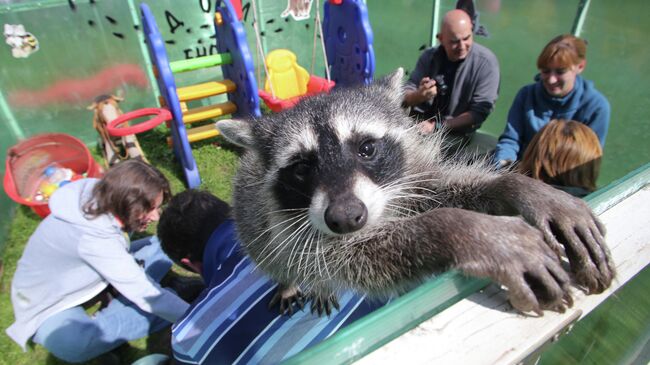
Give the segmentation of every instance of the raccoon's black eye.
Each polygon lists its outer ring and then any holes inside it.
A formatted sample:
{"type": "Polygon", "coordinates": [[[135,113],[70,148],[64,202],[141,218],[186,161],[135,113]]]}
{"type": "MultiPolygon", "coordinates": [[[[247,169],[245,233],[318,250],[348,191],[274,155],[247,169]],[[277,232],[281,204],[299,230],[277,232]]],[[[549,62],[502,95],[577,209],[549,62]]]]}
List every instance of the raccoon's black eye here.
{"type": "Polygon", "coordinates": [[[295,178],[301,181],[303,181],[309,176],[311,168],[310,164],[306,162],[302,161],[298,162],[293,165],[293,173],[295,178]]]}
{"type": "Polygon", "coordinates": [[[358,152],[359,156],[363,158],[368,159],[372,158],[375,154],[376,150],[375,145],[375,141],[371,140],[365,140],[359,147],[358,152]]]}

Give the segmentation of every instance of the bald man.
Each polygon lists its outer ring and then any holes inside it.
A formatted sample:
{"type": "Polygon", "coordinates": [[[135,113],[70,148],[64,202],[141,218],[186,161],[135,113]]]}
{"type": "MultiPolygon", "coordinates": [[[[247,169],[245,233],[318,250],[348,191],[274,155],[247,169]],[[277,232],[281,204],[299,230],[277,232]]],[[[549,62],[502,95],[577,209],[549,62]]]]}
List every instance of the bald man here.
{"type": "Polygon", "coordinates": [[[497,58],[489,49],[473,42],[472,21],[465,11],[456,9],[445,14],[440,32],[436,35],[441,45],[426,50],[420,57],[407,83],[404,99],[404,104],[411,107],[411,114],[417,121],[422,132],[429,133],[435,129],[444,126],[449,129],[449,137],[452,143],[459,146],[467,145],[471,140],[475,132],[491,112],[498,95],[500,75],[497,58]]]}

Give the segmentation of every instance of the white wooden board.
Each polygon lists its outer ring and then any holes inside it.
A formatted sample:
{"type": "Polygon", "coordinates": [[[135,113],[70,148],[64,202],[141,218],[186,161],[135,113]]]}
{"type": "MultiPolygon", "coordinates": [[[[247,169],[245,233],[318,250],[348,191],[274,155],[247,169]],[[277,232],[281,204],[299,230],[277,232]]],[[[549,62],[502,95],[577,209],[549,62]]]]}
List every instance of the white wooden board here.
{"type": "Polygon", "coordinates": [[[527,317],[513,310],[508,303],[504,292],[493,285],[478,293],[472,295],[359,360],[357,364],[503,364],[518,363],[538,348],[574,319],[586,315],[616,290],[650,263],[650,189],[645,187],[601,214],[600,218],[607,227],[607,239],[617,271],[618,276],[611,288],[599,295],[586,296],[578,290],[574,290],[574,306],[563,314],[546,311],[543,317],[527,317]]]}

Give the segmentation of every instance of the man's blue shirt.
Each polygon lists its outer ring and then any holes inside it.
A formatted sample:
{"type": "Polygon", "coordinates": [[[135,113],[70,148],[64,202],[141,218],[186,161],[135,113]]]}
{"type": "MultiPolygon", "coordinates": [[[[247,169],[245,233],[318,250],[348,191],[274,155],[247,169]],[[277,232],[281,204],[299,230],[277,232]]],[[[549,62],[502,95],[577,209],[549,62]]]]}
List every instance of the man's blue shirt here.
{"type": "Polygon", "coordinates": [[[172,328],[172,347],[175,359],[182,364],[250,364],[272,364],[277,363],[329,337],[339,329],[381,306],[383,302],[366,300],[364,296],[348,292],[339,295],[340,311],[335,311],[328,317],[310,313],[307,302],[305,310],[296,312],[292,316],[280,315],[277,307],[269,309],[268,305],[277,289],[277,284],[261,272],[249,257],[245,255],[237,241],[233,221],[229,220],[218,227],[211,236],[204,252],[202,275],[207,286],[188,311],[172,328]]]}

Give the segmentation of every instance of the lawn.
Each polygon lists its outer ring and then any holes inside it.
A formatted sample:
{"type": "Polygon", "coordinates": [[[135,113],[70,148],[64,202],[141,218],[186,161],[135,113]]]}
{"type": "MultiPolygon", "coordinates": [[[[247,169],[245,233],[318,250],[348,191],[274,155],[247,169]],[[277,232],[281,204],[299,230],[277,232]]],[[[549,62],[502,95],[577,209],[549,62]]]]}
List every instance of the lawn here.
{"type": "MultiPolygon", "coordinates": [[[[10,298],[11,281],[19,258],[29,237],[39,223],[41,219],[28,208],[22,206],[17,209],[9,231],[2,260],[4,264],[3,272],[0,272],[0,328],[3,332],[0,336],[0,365],[66,364],[51,355],[39,345],[34,345],[25,353],[3,331],[14,322],[14,318],[10,298]]],[[[192,144],[193,151],[202,179],[201,189],[207,190],[228,202],[231,197],[231,179],[236,169],[238,157],[234,149],[219,137],[192,144]]],[[[166,138],[169,133],[163,125],[153,130],[139,135],[139,140],[146,155],[150,162],[161,170],[170,181],[173,193],[178,193],[186,189],[182,170],[180,164],[176,162],[172,150],[166,146],[166,138]]],[[[128,364],[149,353],[169,353],[169,337],[164,335],[164,331],[146,338],[131,342],[119,348],[117,352],[123,364],[128,364]]],[[[103,161],[97,148],[90,149],[98,162],[103,161]]],[[[155,226],[148,229],[147,234],[154,234],[155,226]]],[[[88,364],[100,364],[96,360],[88,364]]]]}

